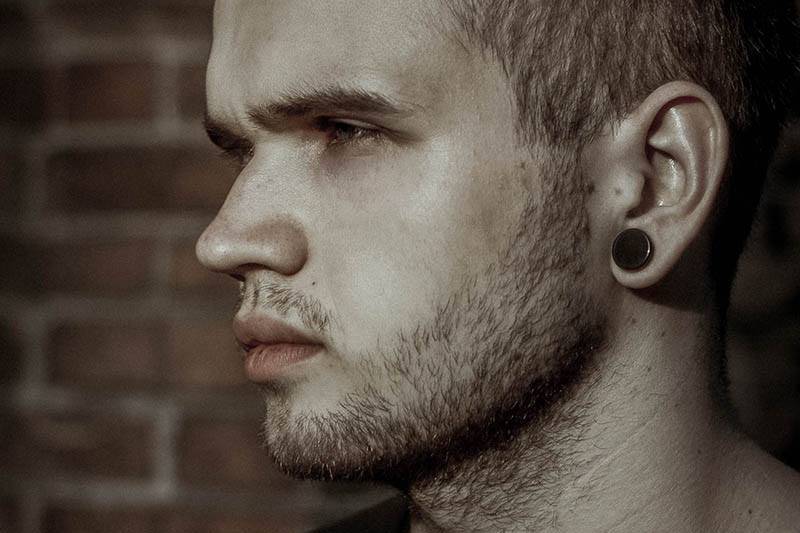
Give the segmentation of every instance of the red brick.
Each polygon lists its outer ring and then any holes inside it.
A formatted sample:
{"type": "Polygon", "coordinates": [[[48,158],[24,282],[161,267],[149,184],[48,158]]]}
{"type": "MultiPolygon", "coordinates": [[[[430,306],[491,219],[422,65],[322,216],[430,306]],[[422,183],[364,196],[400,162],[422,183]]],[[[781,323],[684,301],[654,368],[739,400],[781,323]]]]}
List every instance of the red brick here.
{"type": "Polygon", "coordinates": [[[32,240],[26,239],[18,235],[0,235],[0,253],[4,259],[0,263],[0,290],[7,292],[29,292],[41,286],[41,281],[38,275],[40,257],[32,240]]]}
{"type": "Polygon", "coordinates": [[[152,2],[108,2],[101,0],[58,0],[48,3],[46,18],[49,33],[58,33],[66,37],[72,36],[89,37],[97,36],[118,38],[144,35],[151,26],[151,17],[150,13],[152,2]]]}
{"type": "Polygon", "coordinates": [[[244,388],[247,384],[244,374],[241,353],[234,339],[230,320],[221,321],[181,322],[171,325],[168,336],[168,379],[171,384],[188,387],[215,388],[219,389],[244,388]]]}
{"type": "Polygon", "coordinates": [[[166,0],[142,2],[109,2],[101,0],[58,0],[50,3],[48,15],[50,27],[64,36],[100,36],[108,38],[125,38],[158,35],[166,37],[202,39],[210,43],[213,0],[166,0]]]}
{"type": "Polygon", "coordinates": [[[179,68],[179,81],[178,108],[181,116],[191,120],[194,119],[198,120],[203,118],[205,114],[206,99],[205,92],[205,65],[187,65],[179,68]]]}
{"type": "Polygon", "coordinates": [[[172,0],[161,2],[155,13],[156,22],[154,30],[158,35],[171,38],[189,38],[207,42],[210,48],[212,38],[213,20],[213,0],[172,0]]]}
{"type": "Polygon", "coordinates": [[[48,204],[59,211],[99,212],[119,209],[158,210],[174,210],[197,209],[214,211],[221,205],[235,177],[235,170],[211,150],[194,150],[176,147],[152,146],[61,152],[48,161],[48,204]]]}
{"type": "Polygon", "coordinates": [[[237,172],[228,160],[224,160],[216,150],[210,148],[193,152],[185,151],[176,153],[177,159],[175,163],[172,186],[168,193],[174,197],[178,207],[195,208],[201,208],[216,212],[224,201],[231,186],[236,178],[237,172]]]}
{"type": "Polygon", "coordinates": [[[188,484],[234,488],[244,488],[278,490],[286,490],[296,483],[280,473],[270,459],[267,453],[260,445],[260,423],[254,420],[240,421],[221,421],[198,419],[189,419],[184,422],[178,438],[179,448],[178,474],[181,481],[188,484]]]}
{"type": "Polygon", "coordinates": [[[45,533],[159,533],[163,532],[162,513],[158,510],[136,509],[78,509],[56,506],[46,509],[44,518],[43,529],[45,533]]]}
{"type": "Polygon", "coordinates": [[[153,243],[140,240],[96,240],[50,243],[40,238],[20,234],[0,238],[0,246],[7,255],[7,261],[0,265],[1,278],[0,287],[21,292],[40,293],[44,292],[75,293],[110,296],[127,295],[146,288],[149,284],[153,252],[153,243]]]}
{"type": "Polygon", "coordinates": [[[17,382],[21,375],[21,370],[23,359],[23,352],[22,335],[20,330],[16,324],[5,322],[0,322],[0,364],[0,384],[7,384],[17,382]]]}
{"type": "Polygon", "coordinates": [[[230,510],[213,510],[190,508],[169,509],[160,507],[156,508],[114,508],[108,509],[74,508],[58,505],[49,507],[44,512],[43,529],[44,533],[164,533],[276,533],[308,531],[315,525],[310,519],[292,511],[276,513],[261,509],[245,512],[237,512],[230,510]]]}
{"type": "Polygon", "coordinates": [[[310,518],[296,513],[294,517],[289,512],[283,516],[243,517],[231,516],[231,514],[190,512],[188,513],[177,513],[170,518],[164,533],[294,533],[310,531],[317,525],[310,518]]]}
{"type": "Polygon", "coordinates": [[[43,122],[45,108],[45,79],[43,73],[37,69],[25,68],[3,68],[0,72],[0,124],[26,127],[35,127],[43,122]]]}
{"type": "Polygon", "coordinates": [[[7,49],[29,47],[33,37],[34,26],[31,14],[24,4],[18,4],[3,2],[0,5],[0,26],[3,30],[0,34],[0,45],[7,49]]]}
{"type": "Polygon", "coordinates": [[[145,478],[151,474],[152,425],[146,421],[130,420],[117,416],[98,416],[81,413],[48,414],[35,412],[0,413],[0,432],[4,437],[0,442],[0,470],[11,475],[38,478],[48,478],[73,475],[82,476],[145,478]]]}
{"type": "Polygon", "coordinates": [[[107,295],[112,294],[127,294],[146,288],[149,282],[153,253],[153,243],[135,240],[113,242],[104,241],[94,242],[61,243],[47,247],[42,265],[41,278],[45,291],[66,292],[76,292],[107,295]]]}
{"type": "Polygon", "coordinates": [[[161,381],[162,358],[160,349],[163,342],[163,329],[155,323],[134,324],[97,323],[93,324],[66,324],[58,326],[50,335],[48,354],[50,380],[61,385],[89,388],[102,388],[113,387],[124,388],[153,386],[161,381]]]}
{"type": "Polygon", "coordinates": [[[9,533],[22,533],[22,527],[20,519],[20,512],[18,502],[8,497],[0,498],[0,532],[9,533]]]}
{"type": "Polygon", "coordinates": [[[235,296],[238,292],[238,282],[229,276],[213,273],[202,266],[198,261],[195,254],[195,239],[178,243],[173,250],[171,259],[170,278],[170,284],[175,290],[181,293],[198,293],[224,296],[228,300],[235,301],[235,296]]]}
{"type": "Polygon", "coordinates": [[[145,63],[108,63],[106,64],[83,64],[69,66],[66,72],[66,102],[67,118],[72,121],[92,121],[141,120],[151,118],[154,113],[154,90],[156,71],[155,65],[145,63]]]}
{"type": "Polygon", "coordinates": [[[20,204],[22,197],[22,188],[24,177],[24,167],[21,155],[18,150],[0,152],[0,212],[6,213],[18,213],[20,204]]]}

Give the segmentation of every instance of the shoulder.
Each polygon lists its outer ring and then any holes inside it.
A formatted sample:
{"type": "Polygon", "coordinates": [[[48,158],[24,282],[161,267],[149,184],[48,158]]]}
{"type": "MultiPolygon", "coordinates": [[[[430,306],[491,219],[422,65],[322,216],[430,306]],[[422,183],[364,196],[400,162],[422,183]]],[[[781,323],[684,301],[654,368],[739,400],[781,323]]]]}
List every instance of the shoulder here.
{"type": "Polygon", "coordinates": [[[757,447],[754,443],[744,443],[741,450],[737,454],[735,484],[731,492],[734,496],[731,501],[730,511],[733,522],[731,529],[736,531],[787,532],[800,532],[800,473],[786,465],[757,447]]]}

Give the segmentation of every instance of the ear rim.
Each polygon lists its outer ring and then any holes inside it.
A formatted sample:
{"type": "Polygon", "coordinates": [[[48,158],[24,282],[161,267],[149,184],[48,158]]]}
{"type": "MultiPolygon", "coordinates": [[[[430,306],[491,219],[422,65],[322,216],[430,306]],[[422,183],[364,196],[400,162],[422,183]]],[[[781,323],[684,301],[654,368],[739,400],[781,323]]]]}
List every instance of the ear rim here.
{"type": "MultiPolygon", "coordinates": [[[[654,286],[667,277],[708,224],[728,169],[730,146],[730,133],[728,123],[716,99],[706,90],[693,82],[677,81],[663,85],[650,94],[630,116],[621,122],[629,121],[628,129],[633,128],[625,137],[638,144],[639,157],[646,158],[644,154],[649,144],[651,128],[659,118],[669,111],[670,106],[681,100],[703,103],[713,126],[705,133],[712,136],[708,144],[709,156],[704,158],[706,169],[703,176],[696,175],[687,177],[695,190],[688,193],[691,198],[689,202],[681,201],[673,208],[661,208],[662,212],[654,214],[653,210],[630,217],[625,212],[616,225],[612,241],[621,233],[630,229],[642,230],[650,239],[652,248],[650,260],[640,268],[628,270],[619,266],[610,253],[609,261],[612,274],[618,283],[630,289],[644,289],[654,286]],[[681,224],[683,231],[664,231],[670,224],[658,223],[669,217],[685,217],[686,221],[681,224]]],[[[643,174],[642,183],[649,178],[643,174]]]]}

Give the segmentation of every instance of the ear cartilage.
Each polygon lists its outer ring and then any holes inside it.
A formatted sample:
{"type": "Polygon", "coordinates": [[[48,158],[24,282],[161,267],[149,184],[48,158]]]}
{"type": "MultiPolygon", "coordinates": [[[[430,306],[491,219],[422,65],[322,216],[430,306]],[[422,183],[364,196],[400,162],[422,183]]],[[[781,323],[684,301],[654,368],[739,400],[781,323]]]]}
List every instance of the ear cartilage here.
{"type": "Polygon", "coordinates": [[[647,233],[642,230],[635,228],[623,230],[615,239],[612,246],[612,256],[614,261],[617,266],[624,270],[633,271],[641,269],[648,263],[652,256],[653,252],[653,247],[652,242],[647,233]]]}

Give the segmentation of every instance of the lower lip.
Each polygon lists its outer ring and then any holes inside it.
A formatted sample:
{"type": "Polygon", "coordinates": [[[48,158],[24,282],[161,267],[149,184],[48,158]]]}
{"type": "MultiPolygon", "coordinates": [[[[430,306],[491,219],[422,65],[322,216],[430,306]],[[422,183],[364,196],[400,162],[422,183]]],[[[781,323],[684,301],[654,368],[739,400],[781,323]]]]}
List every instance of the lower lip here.
{"type": "Polygon", "coordinates": [[[301,361],[311,358],[322,350],[322,345],[279,343],[268,345],[257,345],[246,352],[245,359],[245,372],[248,380],[257,383],[264,383],[276,378],[287,368],[301,361]]]}

